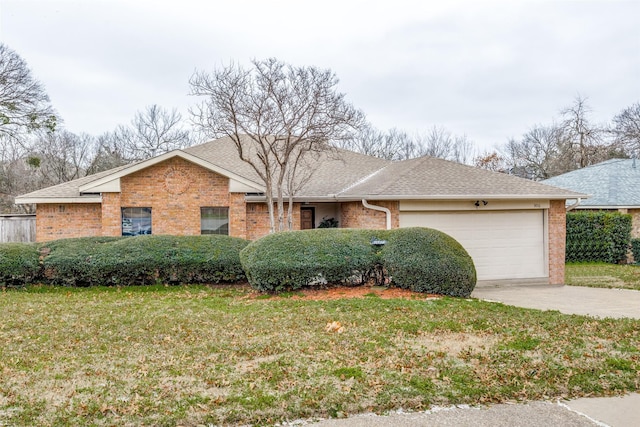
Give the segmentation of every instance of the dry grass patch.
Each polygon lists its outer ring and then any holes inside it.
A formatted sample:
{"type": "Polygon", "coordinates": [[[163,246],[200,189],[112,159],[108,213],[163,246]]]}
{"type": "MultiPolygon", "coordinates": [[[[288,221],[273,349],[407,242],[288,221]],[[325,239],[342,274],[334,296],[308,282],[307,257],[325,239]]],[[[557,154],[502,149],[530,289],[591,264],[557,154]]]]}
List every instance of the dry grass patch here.
{"type": "Polygon", "coordinates": [[[565,268],[566,284],[570,285],[605,288],[615,288],[640,290],[640,265],[631,264],[625,265],[598,263],[568,263],[565,268]]]}
{"type": "Polygon", "coordinates": [[[435,405],[615,394],[640,389],[640,322],[627,319],[596,319],[535,311],[464,299],[385,299],[376,295],[323,301],[288,298],[255,298],[247,288],[167,287],[72,289],[34,287],[26,290],[0,292],[0,343],[0,425],[126,425],[269,424],[298,418],[339,416],[366,411],[382,412],[399,408],[419,410],[435,405]],[[343,331],[326,327],[336,321],[343,331]]]}

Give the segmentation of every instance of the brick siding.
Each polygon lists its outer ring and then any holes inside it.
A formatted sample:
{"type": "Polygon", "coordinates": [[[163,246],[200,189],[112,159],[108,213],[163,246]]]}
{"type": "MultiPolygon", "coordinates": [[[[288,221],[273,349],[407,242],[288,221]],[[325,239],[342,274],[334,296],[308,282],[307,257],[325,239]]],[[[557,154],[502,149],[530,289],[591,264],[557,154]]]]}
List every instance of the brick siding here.
{"type": "MultiPolygon", "coordinates": [[[[255,240],[270,233],[270,223],[268,211],[268,207],[266,203],[246,203],[246,238],[250,240],[255,240]]],[[[300,203],[293,203],[293,223],[292,225],[294,230],[300,230],[300,203]]],[[[284,203],[284,214],[285,228],[287,225],[287,214],[288,204],[284,203]]],[[[274,214],[277,227],[277,207],[274,205],[274,214]]]]}
{"type": "Polygon", "coordinates": [[[548,211],[549,259],[549,284],[564,284],[565,280],[565,262],[566,240],[566,212],[564,200],[552,200],[548,211]]]}
{"type": "Polygon", "coordinates": [[[101,219],[101,207],[99,203],[90,203],[86,204],[38,204],[36,212],[36,241],[43,242],[58,239],[91,236],[98,236],[102,234],[101,219]]]}
{"type": "MultiPolygon", "coordinates": [[[[349,202],[341,203],[340,207],[341,211],[341,227],[348,228],[379,229],[386,229],[386,213],[364,207],[361,201],[349,202]]],[[[391,228],[399,228],[399,202],[395,201],[367,201],[372,205],[384,207],[390,209],[391,213],[391,228]]]]}

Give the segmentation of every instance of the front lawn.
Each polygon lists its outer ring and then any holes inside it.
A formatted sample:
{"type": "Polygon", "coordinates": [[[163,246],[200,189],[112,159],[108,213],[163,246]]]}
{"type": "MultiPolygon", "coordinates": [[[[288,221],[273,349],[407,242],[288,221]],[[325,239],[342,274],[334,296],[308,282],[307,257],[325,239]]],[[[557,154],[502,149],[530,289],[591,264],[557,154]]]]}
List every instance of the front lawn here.
{"type": "Polygon", "coordinates": [[[565,270],[565,280],[567,285],[607,288],[616,288],[640,290],[640,265],[622,265],[602,263],[567,263],[565,270]]]}
{"type": "Polygon", "coordinates": [[[183,287],[85,288],[81,289],[38,287],[0,292],[0,425],[178,425],[254,423],[267,424],[287,419],[342,416],[365,411],[383,412],[390,409],[421,410],[433,405],[495,402],[615,394],[640,390],[640,321],[628,319],[600,319],[523,309],[469,299],[442,298],[384,299],[372,294],[362,298],[312,301],[293,298],[255,297],[247,287],[183,287]]]}

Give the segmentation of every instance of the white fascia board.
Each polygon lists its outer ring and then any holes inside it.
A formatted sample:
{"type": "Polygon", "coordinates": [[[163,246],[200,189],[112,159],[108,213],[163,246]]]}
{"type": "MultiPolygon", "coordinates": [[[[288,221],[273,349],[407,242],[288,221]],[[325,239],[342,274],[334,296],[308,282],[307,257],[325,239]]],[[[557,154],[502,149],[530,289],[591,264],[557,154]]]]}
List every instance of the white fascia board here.
{"type": "Polygon", "coordinates": [[[58,197],[60,198],[52,197],[19,197],[15,198],[15,204],[55,204],[78,203],[101,203],[103,198],[99,195],[96,196],[90,196],[68,197],[58,197]]]}
{"type": "Polygon", "coordinates": [[[260,192],[264,192],[264,189],[256,186],[255,185],[251,186],[231,178],[230,177],[229,184],[229,192],[234,193],[247,193],[260,192]]]}
{"type": "Polygon", "coordinates": [[[164,154],[132,165],[90,183],[84,185],[79,188],[80,193],[100,192],[95,190],[105,184],[120,178],[139,171],[172,158],[178,157],[198,165],[206,169],[227,177],[249,187],[254,191],[257,189],[264,193],[264,187],[259,184],[252,181],[200,158],[187,153],[181,150],[174,150],[164,154]]]}
{"type": "MultiPolygon", "coordinates": [[[[115,192],[121,192],[120,182],[120,178],[117,178],[99,185],[95,185],[89,188],[91,193],[115,192]]],[[[81,186],[80,191],[82,193],[86,191],[81,186]]],[[[82,186],[85,187],[87,186],[82,186]]]]}
{"type": "MultiPolygon", "coordinates": [[[[488,200],[530,200],[534,199],[543,200],[557,200],[576,199],[575,195],[540,194],[506,194],[484,195],[479,194],[461,195],[382,195],[369,194],[363,195],[335,196],[339,200],[360,200],[364,198],[368,200],[423,200],[475,200],[479,199],[488,200]]],[[[586,195],[581,195],[580,198],[586,198],[586,195]]]]}

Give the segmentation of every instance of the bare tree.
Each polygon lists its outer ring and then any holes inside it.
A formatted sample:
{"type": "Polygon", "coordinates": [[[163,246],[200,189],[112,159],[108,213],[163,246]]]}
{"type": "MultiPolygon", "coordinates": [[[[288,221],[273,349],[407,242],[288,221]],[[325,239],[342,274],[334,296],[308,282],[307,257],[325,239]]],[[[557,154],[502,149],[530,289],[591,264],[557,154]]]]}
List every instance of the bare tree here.
{"type": "MultiPolygon", "coordinates": [[[[336,91],[338,80],[333,72],[312,67],[294,67],[272,58],[264,61],[252,60],[253,67],[249,70],[234,64],[214,70],[211,74],[204,72],[195,72],[190,79],[191,94],[203,97],[203,102],[192,109],[193,119],[200,130],[213,137],[228,136],[235,144],[240,158],[250,165],[264,183],[267,206],[269,211],[271,231],[284,230],[284,195],[288,176],[293,180],[298,174],[298,169],[309,154],[331,151],[330,141],[347,141],[355,129],[363,123],[363,114],[345,100],[345,95],[336,91]],[[274,192],[277,205],[277,227],[274,212],[274,192]]],[[[296,186],[288,186],[290,193],[296,186]]]]}
{"type": "Polygon", "coordinates": [[[191,141],[190,132],[184,128],[181,114],[175,109],[169,111],[157,105],[150,105],[143,111],[138,111],[129,126],[119,125],[111,136],[116,140],[124,157],[130,161],[142,160],[156,156],[175,149],[183,148],[190,145],[191,141]]]}
{"type": "Polygon", "coordinates": [[[419,133],[412,137],[405,132],[394,128],[384,132],[376,129],[370,125],[366,125],[352,140],[343,142],[341,147],[365,154],[390,160],[404,160],[424,156],[437,157],[461,163],[469,163],[472,159],[473,144],[465,135],[459,136],[454,135],[443,127],[433,126],[427,133],[419,133]]]}
{"type": "Polygon", "coordinates": [[[56,116],[43,87],[32,75],[25,61],[16,53],[5,45],[0,43],[0,141],[6,144],[10,141],[24,143],[21,139],[24,135],[41,129],[53,131],[57,122],[56,116]]]}
{"type": "Polygon", "coordinates": [[[114,132],[107,132],[96,138],[93,158],[87,168],[87,175],[93,174],[131,163],[131,160],[125,157],[124,150],[125,152],[122,142],[114,132]]]}
{"type": "Polygon", "coordinates": [[[444,127],[438,126],[433,126],[429,131],[416,137],[416,152],[417,156],[422,156],[427,155],[433,157],[454,161],[460,163],[469,163],[472,159],[473,143],[468,139],[466,135],[454,135],[444,127]]]}
{"type": "Polygon", "coordinates": [[[488,170],[495,172],[500,172],[504,173],[507,172],[507,168],[505,158],[496,151],[486,152],[475,157],[473,165],[478,168],[488,170]]]}
{"type": "Polygon", "coordinates": [[[566,172],[568,167],[565,159],[567,154],[563,131],[560,126],[553,124],[548,126],[536,125],[523,135],[521,140],[510,139],[502,149],[510,173],[523,177],[538,180],[546,179],[561,173],[566,172]]]}
{"type": "Polygon", "coordinates": [[[55,185],[85,176],[94,154],[95,144],[94,138],[86,133],[78,135],[63,129],[46,135],[34,144],[28,156],[27,161],[33,168],[38,170],[41,176],[39,186],[55,185]]]}
{"type": "Polygon", "coordinates": [[[394,128],[384,132],[377,129],[368,123],[367,125],[361,127],[360,131],[356,134],[354,134],[352,139],[348,140],[333,142],[340,147],[364,154],[389,160],[400,160],[415,157],[416,146],[415,143],[407,133],[394,128]]]}
{"type": "Polygon", "coordinates": [[[601,150],[601,146],[603,141],[603,129],[596,126],[591,123],[588,116],[591,110],[587,103],[587,99],[578,95],[574,100],[573,105],[562,110],[561,113],[563,120],[560,125],[565,138],[565,142],[569,145],[578,168],[581,168],[597,162],[598,154],[601,150]]]}
{"type": "Polygon", "coordinates": [[[626,148],[637,157],[640,153],[640,102],[636,102],[623,110],[613,118],[613,125],[612,132],[616,140],[621,146],[626,148]]]}

